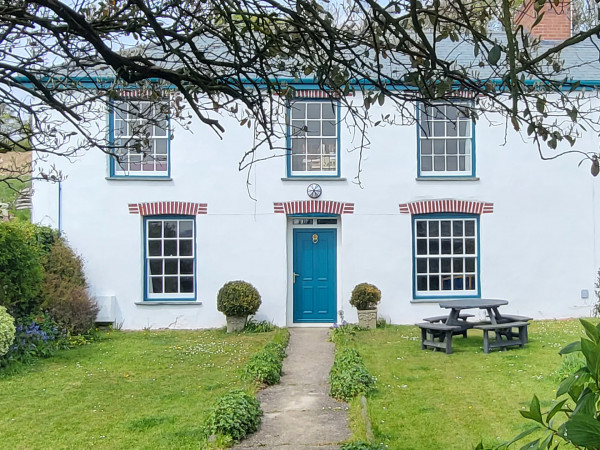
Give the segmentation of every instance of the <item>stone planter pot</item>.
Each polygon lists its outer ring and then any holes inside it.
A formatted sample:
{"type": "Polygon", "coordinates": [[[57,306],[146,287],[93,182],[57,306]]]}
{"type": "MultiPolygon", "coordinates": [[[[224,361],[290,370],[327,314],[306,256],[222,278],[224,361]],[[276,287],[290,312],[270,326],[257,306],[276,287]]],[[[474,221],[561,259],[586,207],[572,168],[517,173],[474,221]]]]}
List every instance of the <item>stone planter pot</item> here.
{"type": "Polygon", "coordinates": [[[372,309],[368,310],[357,310],[359,322],[359,326],[370,329],[375,329],[377,320],[377,309],[372,309]]]}
{"type": "Polygon", "coordinates": [[[247,320],[247,316],[226,316],[227,326],[227,333],[242,331],[244,328],[247,320]]]}

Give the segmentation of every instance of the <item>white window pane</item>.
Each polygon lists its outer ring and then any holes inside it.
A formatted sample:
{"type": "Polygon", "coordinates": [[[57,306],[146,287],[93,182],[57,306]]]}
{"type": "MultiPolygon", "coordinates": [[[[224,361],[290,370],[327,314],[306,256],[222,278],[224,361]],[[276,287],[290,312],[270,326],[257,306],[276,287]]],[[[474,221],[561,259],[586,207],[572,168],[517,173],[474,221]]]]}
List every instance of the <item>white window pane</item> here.
{"type": "Polygon", "coordinates": [[[193,235],[193,222],[191,221],[180,221],[179,224],[179,236],[182,237],[192,237],[193,235]]]}
{"type": "Polygon", "coordinates": [[[458,144],[457,140],[451,139],[450,139],[446,141],[446,153],[449,154],[457,154],[457,150],[458,144]]]}
{"type": "Polygon", "coordinates": [[[321,154],[321,139],[317,138],[318,139],[308,139],[306,140],[307,144],[307,153],[313,155],[317,154],[321,154]]]}
{"type": "Polygon", "coordinates": [[[304,119],[306,116],[306,104],[302,102],[295,102],[291,107],[291,115],[293,120],[296,119],[304,119]]]}
{"type": "Polygon", "coordinates": [[[148,234],[149,238],[158,238],[162,237],[162,222],[158,221],[149,221],[148,224],[148,234]]]}
{"type": "MultiPolygon", "coordinates": [[[[446,141],[441,139],[437,139],[433,141],[432,140],[434,147],[434,153],[437,154],[444,154],[445,152],[445,145],[446,141]]],[[[438,170],[437,167],[436,170],[438,170]]]]}
{"type": "Polygon", "coordinates": [[[177,293],[179,292],[179,288],[178,277],[165,277],[164,279],[164,283],[165,293],[177,293]]]}
{"type": "Polygon", "coordinates": [[[424,171],[432,171],[432,158],[428,156],[421,158],[421,170],[424,171]]]}
{"type": "Polygon", "coordinates": [[[194,291],[194,278],[192,277],[181,277],[180,280],[180,292],[185,293],[193,293],[194,291]]]}
{"type": "Polygon", "coordinates": [[[446,124],[445,122],[440,121],[438,122],[434,122],[433,125],[434,126],[433,131],[433,135],[437,137],[443,137],[445,136],[445,132],[446,124]]]}
{"type": "Polygon", "coordinates": [[[434,157],[434,170],[437,171],[444,171],[445,169],[445,157],[443,156],[438,156],[434,157]]]}
{"type": "Polygon", "coordinates": [[[292,139],[292,154],[294,155],[299,154],[304,155],[306,152],[307,143],[306,139],[292,139]]]}
{"type": "Polygon", "coordinates": [[[165,274],[178,274],[178,260],[176,259],[165,259],[164,262],[164,270],[165,274]]]}
{"type": "Polygon", "coordinates": [[[421,147],[421,154],[424,155],[428,155],[432,153],[432,151],[433,145],[431,140],[428,140],[422,139],[420,143],[421,147]]]}
{"type": "Polygon", "coordinates": [[[291,126],[292,127],[291,131],[293,136],[303,136],[307,133],[305,132],[306,128],[306,124],[304,120],[293,120],[291,126]]]}
{"type": "Polygon", "coordinates": [[[447,165],[446,170],[449,171],[457,171],[458,169],[458,161],[456,156],[448,156],[446,161],[447,165]]]}
{"type": "Polygon", "coordinates": [[[452,137],[457,136],[457,126],[456,122],[447,122],[446,125],[446,136],[452,137]]]}
{"type": "Polygon", "coordinates": [[[336,136],[337,132],[336,134],[337,124],[333,121],[323,121],[322,126],[322,135],[325,136],[336,136]]]}
{"type": "Polygon", "coordinates": [[[178,222],[176,221],[165,221],[164,224],[164,237],[169,238],[177,237],[177,228],[178,222]]]}
{"type": "Polygon", "coordinates": [[[323,119],[336,119],[337,105],[333,103],[323,103],[322,110],[322,115],[323,119]]]}
{"type": "Polygon", "coordinates": [[[307,103],[307,119],[320,119],[321,117],[321,103],[309,102],[311,103],[307,103]]]}
{"type": "Polygon", "coordinates": [[[321,158],[318,154],[313,156],[307,156],[307,170],[310,171],[321,171],[322,167],[321,166],[321,158]]]}
{"type": "Polygon", "coordinates": [[[321,122],[317,120],[307,120],[306,127],[307,125],[307,135],[310,136],[320,136],[321,134],[321,122]]]}
{"type": "Polygon", "coordinates": [[[167,140],[163,139],[158,139],[156,140],[155,141],[155,153],[158,154],[167,154],[167,147],[168,143],[167,140]]]}
{"type": "Polygon", "coordinates": [[[337,139],[332,139],[324,138],[323,140],[322,138],[322,143],[323,153],[327,155],[333,155],[337,154],[337,139]]]}
{"type": "Polygon", "coordinates": [[[306,169],[306,157],[303,155],[293,155],[292,158],[292,170],[295,171],[305,171],[306,169]]]}

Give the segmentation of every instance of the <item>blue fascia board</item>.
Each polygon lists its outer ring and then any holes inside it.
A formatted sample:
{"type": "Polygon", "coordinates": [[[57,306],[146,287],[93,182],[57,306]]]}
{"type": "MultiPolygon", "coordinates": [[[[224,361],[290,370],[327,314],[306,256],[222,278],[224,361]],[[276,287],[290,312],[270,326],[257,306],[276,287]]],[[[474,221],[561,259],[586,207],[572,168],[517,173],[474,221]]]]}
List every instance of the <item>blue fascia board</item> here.
{"type": "MultiPolygon", "coordinates": [[[[70,89],[76,87],[107,89],[115,86],[116,78],[111,76],[89,77],[91,76],[78,77],[55,76],[51,77],[42,77],[37,80],[45,85],[59,89],[70,89]]],[[[324,89],[312,78],[299,78],[285,77],[277,78],[273,77],[266,82],[262,79],[242,79],[242,83],[263,88],[277,84],[285,85],[295,88],[300,88],[310,90],[319,90],[324,89]]],[[[575,90],[580,90],[585,87],[600,87],[600,80],[583,80],[571,79],[563,82],[556,80],[561,86],[562,90],[570,90],[572,86],[578,84],[575,90]]],[[[349,79],[349,85],[362,90],[374,90],[377,86],[370,80],[349,79]]],[[[388,90],[409,91],[418,91],[417,87],[403,84],[399,85],[390,80],[382,80],[387,86],[388,90]]],[[[13,79],[27,88],[36,88],[28,77],[20,76],[13,79]]],[[[473,80],[474,83],[492,83],[496,86],[501,86],[505,84],[504,80],[497,78],[492,79],[473,80]]],[[[122,89],[132,89],[139,88],[139,85],[125,82],[121,79],[116,85],[122,89]]],[[[529,86],[549,84],[536,80],[525,80],[524,83],[529,86]]],[[[154,84],[163,81],[157,78],[143,80],[154,84]]],[[[454,82],[453,89],[458,90],[461,86],[454,82]]],[[[169,89],[176,89],[173,84],[169,89]]]]}

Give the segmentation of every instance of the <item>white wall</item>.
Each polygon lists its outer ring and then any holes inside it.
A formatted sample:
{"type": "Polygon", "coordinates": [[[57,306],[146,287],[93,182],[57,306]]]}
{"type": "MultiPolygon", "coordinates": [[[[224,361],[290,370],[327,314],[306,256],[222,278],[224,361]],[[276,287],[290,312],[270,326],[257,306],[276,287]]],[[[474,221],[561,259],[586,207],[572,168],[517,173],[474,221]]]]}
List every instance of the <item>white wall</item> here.
{"type": "MultiPolygon", "coordinates": [[[[200,123],[192,124],[193,134],[175,126],[175,137],[171,145],[171,181],[107,180],[107,156],[95,150],[72,163],[60,159],[52,160],[69,176],[62,184],[62,228],[74,247],[83,255],[92,292],[96,296],[115,296],[123,328],[162,327],[195,328],[221,326],[226,320],[216,309],[216,292],[228,280],[243,279],[254,283],[264,299],[258,317],[285,326],[288,285],[286,216],[273,213],[273,202],[307,200],[306,189],[311,180],[286,180],[286,162],[282,157],[260,161],[249,173],[237,171],[238,162],[252,142],[252,132],[229,118],[222,118],[227,131],[222,139],[200,123]],[[208,214],[197,216],[197,287],[199,306],[165,305],[154,306],[136,305],[143,300],[142,217],[128,213],[128,204],[169,200],[208,203],[208,214]]],[[[341,216],[340,268],[338,281],[346,320],[356,321],[356,314],[348,302],[353,285],[365,281],[376,284],[383,292],[380,314],[395,323],[414,323],[427,315],[442,313],[436,302],[412,302],[412,235],[410,214],[400,214],[398,204],[423,199],[452,199],[494,202],[494,212],[480,217],[481,296],[487,298],[505,298],[511,302],[504,310],[544,318],[588,315],[593,301],[593,285],[599,264],[596,247],[598,214],[597,181],[589,175],[589,163],[578,167],[579,157],[565,156],[553,161],[542,161],[533,146],[509,130],[505,140],[505,126],[492,126],[481,120],[476,131],[477,180],[417,181],[416,125],[379,127],[369,130],[370,147],[363,152],[361,186],[355,183],[359,154],[351,140],[351,131],[342,125],[341,180],[319,180],[324,192],[320,199],[355,203],[355,213],[341,216]],[[581,300],[581,289],[588,289],[591,298],[581,300]]],[[[35,182],[33,219],[57,227],[58,221],[57,185],[35,182]]],[[[587,136],[581,144],[597,150],[598,137],[587,136]]],[[[393,113],[390,105],[371,108],[374,115],[393,113]]],[[[259,156],[271,156],[278,151],[261,150],[259,156]]]]}

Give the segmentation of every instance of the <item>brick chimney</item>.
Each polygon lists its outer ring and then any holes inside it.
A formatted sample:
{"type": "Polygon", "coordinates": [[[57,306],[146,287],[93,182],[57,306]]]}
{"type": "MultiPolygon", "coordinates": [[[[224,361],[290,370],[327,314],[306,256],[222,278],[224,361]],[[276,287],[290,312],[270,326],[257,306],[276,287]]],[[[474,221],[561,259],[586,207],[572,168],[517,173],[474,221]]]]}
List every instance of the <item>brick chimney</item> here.
{"type": "Polygon", "coordinates": [[[547,0],[541,10],[537,13],[534,8],[534,0],[525,0],[522,6],[515,16],[515,23],[524,27],[533,36],[546,40],[563,41],[571,36],[571,9],[570,4],[571,0],[559,0],[557,4],[551,0],[547,0]],[[543,17],[539,23],[531,29],[538,16],[543,12],[543,17]]]}

